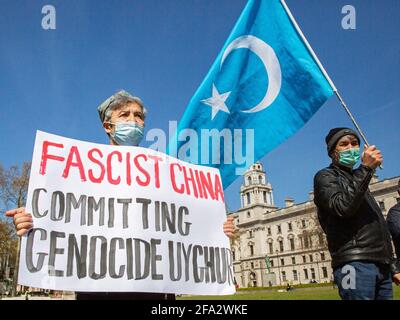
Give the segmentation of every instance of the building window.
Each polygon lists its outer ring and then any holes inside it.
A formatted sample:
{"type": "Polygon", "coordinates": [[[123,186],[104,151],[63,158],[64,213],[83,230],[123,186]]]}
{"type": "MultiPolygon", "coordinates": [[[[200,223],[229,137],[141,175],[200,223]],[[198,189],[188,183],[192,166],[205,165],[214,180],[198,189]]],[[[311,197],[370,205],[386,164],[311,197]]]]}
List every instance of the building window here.
{"type": "Polygon", "coordinates": [[[259,184],[263,184],[263,180],[261,174],[259,177],[259,184]]]}
{"type": "Polygon", "coordinates": [[[277,231],[279,235],[281,232],[281,226],[279,225],[277,225],[277,231]]]}
{"type": "Polygon", "coordinates": [[[311,278],[314,279],[315,279],[315,269],[313,268],[311,268],[311,278]]]}
{"type": "Polygon", "coordinates": [[[293,231],[292,227],[292,223],[290,221],[288,224],[288,231],[293,231]]]}
{"type": "Polygon", "coordinates": [[[247,213],[247,218],[250,218],[251,216],[251,212],[249,210],[247,213]]]}
{"type": "Polygon", "coordinates": [[[253,256],[254,254],[254,246],[253,245],[249,245],[250,251],[250,255],[253,256]]]}
{"type": "Polygon", "coordinates": [[[273,254],[273,243],[271,242],[272,243],[268,243],[269,247],[269,253],[272,254],[273,254]]]}
{"type": "Polygon", "coordinates": [[[269,226],[267,229],[267,233],[270,237],[271,233],[271,229],[269,226]]]}
{"type": "Polygon", "coordinates": [[[294,239],[292,237],[290,240],[289,238],[290,246],[290,250],[292,251],[296,250],[295,249],[294,239]]]}
{"type": "Polygon", "coordinates": [[[283,240],[280,240],[279,243],[280,252],[283,252],[284,251],[283,240]]]}
{"type": "Polygon", "coordinates": [[[251,184],[252,180],[251,182],[251,177],[248,177],[248,185],[252,185],[251,184]]]}
{"type": "Polygon", "coordinates": [[[382,211],[386,210],[385,209],[385,205],[384,201],[379,201],[379,206],[382,211]]]}
{"type": "Polygon", "coordinates": [[[253,231],[251,230],[249,230],[249,238],[253,238],[253,231]]]}
{"type": "Polygon", "coordinates": [[[319,233],[318,235],[318,239],[320,247],[324,247],[325,243],[324,242],[324,237],[322,233],[319,233]]]}
{"type": "Polygon", "coordinates": [[[305,279],[308,279],[309,278],[308,274],[308,270],[306,269],[302,270],[304,271],[304,275],[305,279]]]}
{"type": "Polygon", "coordinates": [[[254,268],[254,262],[251,262],[250,265],[253,270],[254,268]]]}
{"type": "Polygon", "coordinates": [[[309,248],[309,240],[308,236],[304,236],[306,237],[303,237],[304,241],[304,246],[305,248],[309,248]]]}
{"type": "Polygon", "coordinates": [[[313,255],[311,254],[309,255],[310,261],[311,262],[313,262],[313,255]]]}
{"type": "Polygon", "coordinates": [[[286,280],[286,272],[284,271],[282,271],[282,281],[285,282],[286,280]]]}
{"type": "Polygon", "coordinates": [[[295,257],[292,257],[292,263],[293,265],[296,264],[296,260],[295,257]]]}
{"type": "Polygon", "coordinates": [[[328,276],[327,267],[322,267],[323,278],[328,278],[328,276]]]}
{"type": "Polygon", "coordinates": [[[293,279],[294,281],[298,281],[298,275],[296,270],[293,270],[293,279]]]}
{"type": "Polygon", "coordinates": [[[302,220],[302,227],[305,228],[306,228],[306,220],[302,220]]]}
{"type": "Polygon", "coordinates": [[[320,253],[321,257],[321,261],[324,261],[325,259],[325,253],[322,252],[320,253]]]}
{"type": "Polygon", "coordinates": [[[234,261],[235,259],[235,250],[232,250],[232,257],[234,261]]]}
{"type": "Polygon", "coordinates": [[[268,203],[267,198],[267,192],[265,191],[263,191],[263,195],[264,203],[268,203]]]}
{"type": "Polygon", "coordinates": [[[272,259],[271,258],[270,263],[271,267],[274,267],[274,260],[272,259]]]}
{"type": "Polygon", "coordinates": [[[306,263],[306,256],[304,255],[302,256],[303,262],[304,263],[306,263]]]}
{"type": "Polygon", "coordinates": [[[250,193],[246,193],[247,199],[247,204],[250,204],[250,193]]]}
{"type": "Polygon", "coordinates": [[[281,258],[280,260],[281,266],[284,266],[285,265],[284,258],[281,258]]]}

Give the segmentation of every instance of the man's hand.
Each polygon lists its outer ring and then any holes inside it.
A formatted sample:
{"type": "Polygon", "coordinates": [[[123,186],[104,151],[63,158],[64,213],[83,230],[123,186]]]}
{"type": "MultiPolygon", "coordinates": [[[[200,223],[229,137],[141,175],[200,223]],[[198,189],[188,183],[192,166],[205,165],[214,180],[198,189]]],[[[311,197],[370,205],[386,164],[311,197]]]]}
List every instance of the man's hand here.
{"type": "Polygon", "coordinates": [[[234,234],[235,228],[233,221],[234,221],[234,217],[233,216],[229,216],[225,222],[224,222],[223,226],[223,230],[226,236],[230,237],[231,239],[234,234]]]}
{"type": "Polygon", "coordinates": [[[399,285],[400,283],[400,273],[396,273],[398,274],[394,274],[393,277],[393,282],[397,285],[399,285]]]}
{"type": "Polygon", "coordinates": [[[372,145],[373,146],[366,147],[365,145],[364,150],[364,151],[362,155],[362,164],[372,169],[375,169],[382,164],[383,160],[382,154],[381,154],[380,150],[377,149],[376,146],[372,145]]]}
{"type": "Polygon", "coordinates": [[[13,222],[18,236],[22,236],[26,234],[33,226],[33,221],[32,216],[31,214],[26,212],[24,207],[20,207],[22,208],[19,208],[7,211],[6,214],[7,217],[13,217],[13,222]]]}

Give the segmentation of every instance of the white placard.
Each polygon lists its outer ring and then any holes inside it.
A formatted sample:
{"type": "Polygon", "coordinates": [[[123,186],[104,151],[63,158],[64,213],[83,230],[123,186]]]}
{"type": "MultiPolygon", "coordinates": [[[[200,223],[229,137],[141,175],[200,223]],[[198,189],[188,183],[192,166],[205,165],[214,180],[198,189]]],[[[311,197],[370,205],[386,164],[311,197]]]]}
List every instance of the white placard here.
{"type": "Polygon", "coordinates": [[[226,219],[224,197],[220,175],[217,169],[190,164],[156,151],[139,147],[127,147],[96,144],[71,139],[38,131],[36,137],[27,200],[26,211],[32,213],[34,228],[23,238],[20,257],[19,284],[35,287],[59,290],[121,292],[158,292],[162,293],[218,295],[234,293],[232,262],[228,239],[223,232],[223,224],[226,219]]]}

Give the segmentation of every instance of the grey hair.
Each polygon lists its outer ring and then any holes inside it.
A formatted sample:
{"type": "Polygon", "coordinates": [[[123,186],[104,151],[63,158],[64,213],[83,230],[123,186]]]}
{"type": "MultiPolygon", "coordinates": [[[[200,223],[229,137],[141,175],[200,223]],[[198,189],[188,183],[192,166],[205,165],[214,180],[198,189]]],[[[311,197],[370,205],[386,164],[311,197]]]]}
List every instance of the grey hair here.
{"type": "Polygon", "coordinates": [[[139,97],[129,96],[118,93],[115,96],[114,101],[110,103],[110,104],[105,114],[104,122],[106,122],[110,120],[111,119],[112,111],[116,110],[129,103],[137,103],[142,109],[144,118],[146,118],[147,112],[147,111],[142,101],[139,97]]]}

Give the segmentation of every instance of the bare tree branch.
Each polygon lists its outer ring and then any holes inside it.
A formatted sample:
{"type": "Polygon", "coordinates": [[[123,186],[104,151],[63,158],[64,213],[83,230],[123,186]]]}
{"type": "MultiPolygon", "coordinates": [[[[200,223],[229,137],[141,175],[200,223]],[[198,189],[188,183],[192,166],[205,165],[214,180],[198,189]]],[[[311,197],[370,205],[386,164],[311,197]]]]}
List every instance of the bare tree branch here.
{"type": "MultiPolygon", "coordinates": [[[[19,240],[11,221],[10,221],[1,217],[6,209],[20,207],[25,205],[29,182],[30,168],[30,163],[25,162],[20,169],[17,165],[11,166],[7,171],[0,163],[0,246],[0,282],[6,277],[16,278],[16,274],[18,266],[18,242],[19,240]]],[[[16,285],[16,279],[14,279],[14,285],[16,285]]]]}
{"type": "Polygon", "coordinates": [[[3,166],[0,166],[0,200],[1,200],[3,209],[8,209],[12,207],[19,207],[24,205],[26,201],[27,192],[29,183],[30,167],[30,163],[24,162],[21,169],[17,165],[11,166],[8,170],[4,170],[3,166]]]}

